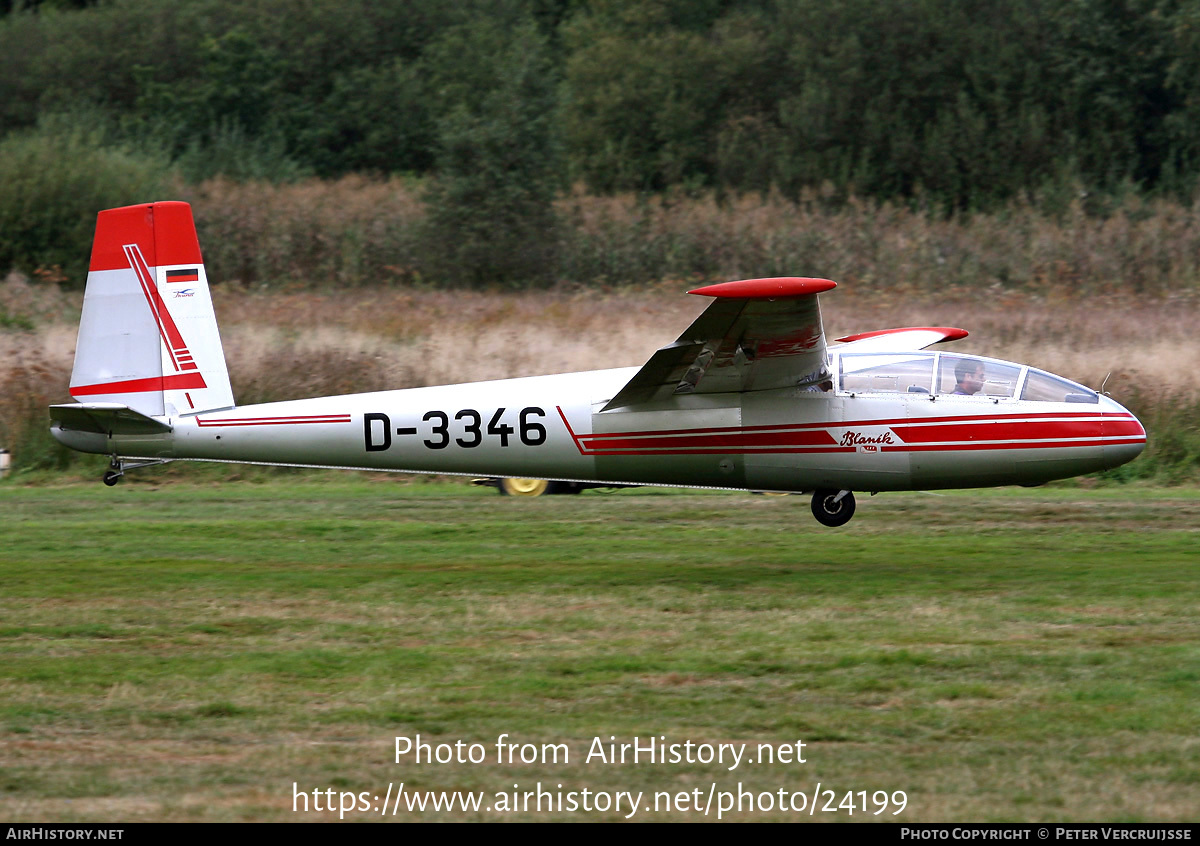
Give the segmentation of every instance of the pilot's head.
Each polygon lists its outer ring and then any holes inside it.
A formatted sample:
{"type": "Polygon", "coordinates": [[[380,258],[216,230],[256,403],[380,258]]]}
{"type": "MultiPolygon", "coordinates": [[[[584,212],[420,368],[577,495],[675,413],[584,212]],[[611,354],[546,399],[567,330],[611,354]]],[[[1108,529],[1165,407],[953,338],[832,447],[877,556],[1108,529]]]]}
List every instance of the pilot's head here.
{"type": "Polygon", "coordinates": [[[985,379],[983,362],[961,358],[957,363],[954,370],[956,381],[956,386],[953,393],[960,395],[974,395],[982,389],[985,379]]]}

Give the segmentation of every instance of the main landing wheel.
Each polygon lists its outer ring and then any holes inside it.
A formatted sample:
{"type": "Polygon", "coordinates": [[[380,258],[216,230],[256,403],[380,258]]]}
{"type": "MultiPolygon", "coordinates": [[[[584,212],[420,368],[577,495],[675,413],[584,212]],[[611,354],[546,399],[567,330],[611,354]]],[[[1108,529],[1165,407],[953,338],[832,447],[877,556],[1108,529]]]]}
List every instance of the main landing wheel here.
{"type": "Polygon", "coordinates": [[[854,516],[856,504],[853,493],[849,491],[817,490],[812,496],[811,509],[814,516],[819,522],[828,527],[838,527],[847,523],[854,516]]]}
{"type": "Polygon", "coordinates": [[[114,470],[108,470],[103,474],[102,481],[107,486],[115,486],[120,480],[123,474],[114,470]]]}
{"type": "Polygon", "coordinates": [[[533,497],[541,496],[550,492],[550,483],[543,479],[521,478],[501,478],[498,483],[499,490],[502,495],[512,496],[533,497]]]}

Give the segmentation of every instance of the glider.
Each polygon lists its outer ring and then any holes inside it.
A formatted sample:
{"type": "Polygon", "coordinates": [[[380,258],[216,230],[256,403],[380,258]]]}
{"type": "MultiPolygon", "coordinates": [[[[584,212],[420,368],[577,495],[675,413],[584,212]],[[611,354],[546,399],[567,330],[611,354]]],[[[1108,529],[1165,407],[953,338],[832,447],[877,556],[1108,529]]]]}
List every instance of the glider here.
{"type": "Polygon", "coordinates": [[[673,342],[656,351],[644,366],[239,406],[234,401],[191,210],[184,202],[158,202],[99,212],[69,393],[77,402],[50,407],[53,435],[68,447],[113,458],[103,481],[112,486],[132,467],[187,460],[523,478],[592,485],[646,484],[812,493],[812,514],[826,526],[841,526],[855,514],[854,491],[871,492],[1036,484],[1115,467],[1135,458],[1145,447],[1146,432],[1134,415],[1105,395],[1048,372],[1014,362],[929,349],[968,334],[950,326],[891,329],[826,341],[818,301],[836,282],[802,277],[736,280],[688,292],[713,299],[704,312],[673,342]]]}

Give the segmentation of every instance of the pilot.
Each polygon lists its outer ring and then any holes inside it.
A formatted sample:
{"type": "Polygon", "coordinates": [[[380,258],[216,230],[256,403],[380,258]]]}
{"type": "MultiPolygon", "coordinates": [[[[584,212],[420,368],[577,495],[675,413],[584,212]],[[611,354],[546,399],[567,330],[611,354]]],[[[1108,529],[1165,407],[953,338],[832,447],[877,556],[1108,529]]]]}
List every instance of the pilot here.
{"type": "Polygon", "coordinates": [[[954,370],[956,381],[956,386],[952,394],[969,396],[977,394],[982,388],[985,380],[984,367],[982,362],[965,359],[960,359],[956,365],[954,370]]]}

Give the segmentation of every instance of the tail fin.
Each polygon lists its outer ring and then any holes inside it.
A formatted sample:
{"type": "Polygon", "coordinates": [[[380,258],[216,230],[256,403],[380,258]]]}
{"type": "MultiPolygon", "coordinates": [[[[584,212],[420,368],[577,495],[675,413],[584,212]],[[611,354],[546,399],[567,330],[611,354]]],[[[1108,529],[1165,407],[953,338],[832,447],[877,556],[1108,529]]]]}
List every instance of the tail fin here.
{"type": "Polygon", "coordinates": [[[150,416],[185,414],[233,407],[233,397],[190,206],[181,202],[157,202],[99,212],[86,288],[70,392],[75,399],[85,403],[113,402],[150,416]]]}

